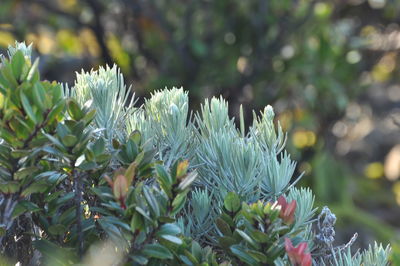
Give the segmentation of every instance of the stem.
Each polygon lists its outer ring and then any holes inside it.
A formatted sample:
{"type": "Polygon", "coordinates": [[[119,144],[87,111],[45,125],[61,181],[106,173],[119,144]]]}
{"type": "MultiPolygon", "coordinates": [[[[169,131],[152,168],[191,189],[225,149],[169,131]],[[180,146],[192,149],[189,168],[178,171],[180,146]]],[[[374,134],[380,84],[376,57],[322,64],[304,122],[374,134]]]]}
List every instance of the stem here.
{"type": "MultiPolygon", "coordinates": [[[[3,217],[1,217],[0,224],[3,225],[5,230],[7,231],[12,225],[14,220],[11,218],[15,207],[17,205],[18,201],[17,199],[14,199],[13,195],[5,195],[4,211],[3,209],[2,212],[3,217]]],[[[1,244],[4,238],[7,234],[0,236],[0,244],[1,244]]]]}
{"type": "Polygon", "coordinates": [[[74,181],[75,199],[76,209],[77,225],[78,245],[78,255],[80,259],[82,258],[83,254],[83,244],[82,223],[82,217],[81,212],[82,212],[81,208],[82,196],[82,184],[81,175],[77,173],[78,172],[74,169],[72,173],[73,175],[74,181]]]}

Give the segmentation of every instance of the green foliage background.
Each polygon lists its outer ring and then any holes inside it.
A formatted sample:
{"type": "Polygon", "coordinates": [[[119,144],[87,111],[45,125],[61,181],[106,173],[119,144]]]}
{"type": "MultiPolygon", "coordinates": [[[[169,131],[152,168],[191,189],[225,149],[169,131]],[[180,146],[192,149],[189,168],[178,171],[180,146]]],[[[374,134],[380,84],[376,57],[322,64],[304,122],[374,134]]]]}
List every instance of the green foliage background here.
{"type": "MultiPolygon", "coordinates": [[[[348,239],[353,231],[357,231],[365,244],[370,243],[372,237],[384,242],[399,240],[396,234],[400,213],[396,201],[400,189],[396,179],[386,180],[383,165],[387,154],[399,138],[394,137],[383,146],[375,145],[367,133],[363,138],[368,145],[355,153],[342,153],[338,147],[358,141],[351,138],[352,126],[358,109],[376,109],[376,98],[370,98],[371,90],[386,92],[397,83],[397,53],[396,38],[400,5],[398,1],[357,0],[351,1],[274,0],[228,1],[189,1],[59,0],[3,0],[0,6],[0,45],[3,50],[15,40],[34,42],[34,55],[41,55],[40,67],[43,78],[73,83],[74,71],[88,70],[104,63],[117,62],[136,94],[143,95],[166,86],[181,86],[190,91],[192,108],[196,109],[204,97],[221,94],[231,103],[230,114],[239,114],[239,105],[243,104],[246,118],[250,118],[252,109],[260,110],[269,103],[274,107],[284,130],[290,132],[288,145],[291,153],[300,162],[296,172],[306,171],[303,181],[312,187],[319,205],[329,204],[342,222],[342,242],[348,239]],[[347,134],[340,134],[340,124],[348,127],[347,134]]],[[[385,108],[398,108],[400,101],[395,97],[389,104],[378,105],[382,114],[390,114],[385,108]]]]}

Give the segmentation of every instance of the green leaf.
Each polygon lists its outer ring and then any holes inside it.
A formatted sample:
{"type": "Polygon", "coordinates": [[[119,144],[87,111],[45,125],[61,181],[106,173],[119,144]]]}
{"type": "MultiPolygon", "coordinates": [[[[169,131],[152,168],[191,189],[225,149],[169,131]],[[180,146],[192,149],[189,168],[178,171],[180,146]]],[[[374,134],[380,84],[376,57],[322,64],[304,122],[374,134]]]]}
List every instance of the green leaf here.
{"type": "Polygon", "coordinates": [[[177,197],[173,200],[172,204],[173,208],[171,212],[172,217],[173,216],[179,212],[183,207],[185,203],[186,199],[186,194],[180,193],[182,194],[178,194],[177,197]]]}
{"type": "Polygon", "coordinates": [[[21,158],[27,156],[33,152],[30,150],[14,149],[16,150],[12,150],[11,153],[10,153],[13,158],[21,158]]]}
{"type": "Polygon", "coordinates": [[[68,109],[67,107],[68,112],[72,119],[76,120],[77,121],[82,119],[84,115],[84,114],[79,105],[76,101],[72,99],[68,99],[67,104],[68,109]]]}
{"type": "Polygon", "coordinates": [[[161,235],[160,237],[172,243],[177,245],[181,245],[183,242],[180,238],[172,235],[161,235]]]}
{"type": "Polygon", "coordinates": [[[261,243],[265,243],[269,242],[269,238],[268,234],[262,232],[258,230],[255,230],[251,232],[251,236],[257,241],[261,243]]]}
{"type": "Polygon", "coordinates": [[[25,58],[22,51],[18,50],[13,56],[11,59],[11,64],[14,75],[17,79],[20,79],[22,72],[23,67],[25,63],[25,58]]]}
{"type": "Polygon", "coordinates": [[[135,176],[136,176],[137,166],[138,165],[134,162],[130,164],[128,168],[125,172],[125,176],[127,179],[128,184],[131,185],[133,181],[135,176]]]}
{"type": "Polygon", "coordinates": [[[146,186],[144,187],[143,188],[143,193],[148,204],[150,208],[150,211],[157,217],[161,216],[160,215],[160,209],[158,203],[156,199],[152,193],[151,194],[149,190],[146,186]]]}
{"type": "Polygon", "coordinates": [[[171,217],[165,216],[161,216],[157,219],[162,223],[170,223],[175,222],[175,219],[171,217]]]}
{"type": "Polygon", "coordinates": [[[61,224],[57,224],[55,225],[51,225],[48,229],[49,232],[54,235],[61,235],[65,233],[66,229],[67,228],[63,225],[61,224]]]}
{"type": "Polygon", "coordinates": [[[44,134],[56,147],[60,149],[60,150],[65,152],[66,150],[63,144],[56,138],[48,134],[44,134]]]}
{"type": "Polygon", "coordinates": [[[52,101],[53,105],[54,105],[60,101],[62,99],[63,95],[62,89],[61,85],[53,82],[50,87],[52,90],[51,89],[52,95],[52,101]]]}
{"type": "Polygon", "coordinates": [[[191,244],[192,244],[191,247],[191,251],[193,255],[194,256],[195,256],[198,261],[201,261],[202,259],[202,249],[199,243],[193,240],[191,244]]]}
{"type": "Polygon", "coordinates": [[[239,196],[235,193],[233,192],[229,192],[225,198],[224,201],[224,205],[226,209],[230,212],[235,213],[240,209],[241,203],[239,196]]]}
{"type": "Polygon", "coordinates": [[[260,245],[253,240],[250,236],[243,231],[239,229],[234,230],[249,244],[253,247],[257,249],[261,248],[260,247],[260,245]]]}
{"type": "Polygon", "coordinates": [[[31,166],[31,167],[20,168],[14,175],[14,178],[18,180],[19,180],[23,179],[29,175],[35,174],[33,173],[39,168],[35,166],[31,166]]]}
{"type": "Polygon", "coordinates": [[[132,232],[135,232],[137,230],[143,230],[144,228],[144,222],[142,216],[142,215],[137,212],[135,212],[132,217],[130,225],[132,232]]]}
{"type": "Polygon", "coordinates": [[[78,140],[76,136],[72,135],[66,135],[66,136],[62,138],[62,142],[66,147],[70,147],[74,146],[77,142],[78,140]]]}
{"type": "Polygon", "coordinates": [[[21,102],[24,109],[30,119],[35,123],[37,123],[37,121],[35,113],[33,111],[31,104],[30,104],[28,99],[25,94],[24,94],[21,89],[20,93],[21,101],[21,102]]]}
{"type": "Polygon", "coordinates": [[[129,139],[130,139],[136,143],[136,145],[138,145],[139,147],[141,140],[141,133],[137,130],[135,130],[130,134],[129,139]]]}
{"type": "Polygon", "coordinates": [[[35,102],[35,104],[39,106],[41,110],[45,110],[47,108],[45,90],[42,85],[42,84],[38,82],[34,84],[33,89],[33,98],[35,102]]]}
{"type": "Polygon", "coordinates": [[[247,253],[247,249],[246,251],[242,246],[238,245],[235,245],[230,247],[231,252],[237,256],[240,260],[250,265],[259,265],[259,263],[251,256],[247,253]]]}
{"type": "Polygon", "coordinates": [[[27,196],[33,193],[43,192],[48,188],[46,184],[42,182],[38,182],[31,184],[29,187],[22,191],[21,195],[23,196],[27,196]]]}
{"type": "Polygon", "coordinates": [[[148,244],[144,246],[143,250],[143,254],[144,254],[147,256],[159,259],[173,259],[173,254],[165,247],[159,244],[148,244]]]}
{"type": "Polygon", "coordinates": [[[84,123],[85,121],[85,126],[89,124],[95,117],[96,113],[96,111],[97,110],[93,109],[88,112],[86,114],[83,119],[84,123]]]}
{"type": "Polygon", "coordinates": [[[161,235],[176,235],[181,233],[181,231],[180,227],[175,224],[169,223],[167,224],[163,224],[160,228],[156,235],[160,236],[161,235]]]}
{"type": "Polygon", "coordinates": [[[159,182],[162,184],[163,184],[168,187],[170,187],[172,185],[172,181],[171,176],[170,176],[162,165],[156,165],[155,168],[159,182]]]}
{"type": "Polygon", "coordinates": [[[13,72],[11,68],[10,64],[5,63],[0,69],[1,73],[4,77],[5,79],[11,86],[16,87],[18,86],[18,83],[16,79],[13,74],[13,72]]]}
{"type": "Polygon", "coordinates": [[[128,257],[132,258],[131,259],[140,265],[147,265],[148,263],[148,259],[145,257],[137,255],[132,255],[128,257]]]}
{"type": "Polygon", "coordinates": [[[105,142],[103,138],[100,138],[93,144],[92,149],[92,150],[96,157],[97,156],[101,154],[104,153],[105,149],[105,142]]]}
{"type": "Polygon", "coordinates": [[[194,181],[197,177],[197,171],[194,171],[190,173],[186,176],[186,178],[181,181],[178,187],[179,190],[182,191],[189,187],[194,181]]]}
{"type": "Polygon", "coordinates": [[[28,81],[34,82],[39,80],[39,74],[38,70],[39,58],[37,58],[34,62],[28,73],[27,80],[28,81]]]}
{"type": "Polygon", "coordinates": [[[18,182],[14,181],[7,181],[9,182],[1,183],[0,184],[0,192],[7,194],[14,193],[18,191],[20,187],[20,184],[18,182]]]}
{"type": "Polygon", "coordinates": [[[32,213],[42,210],[41,209],[39,206],[32,202],[25,200],[23,200],[19,202],[18,203],[15,207],[12,214],[12,217],[15,218],[24,213],[27,211],[28,211],[32,213]]]}
{"type": "Polygon", "coordinates": [[[60,100],[52,109],[48,115],[48,117],[47,119],[49,124],[51,124],[61,112],[64,108],[65,104],[65,100],[60,100]]]}
{"type": "Polygon", "coordinates": [[[149,221],[152,222],[153,222],[153,221],[149,215],[141,208],[139,207],[135,207],[135,210],[139,213],[145,218],[149,221]]]}
{"type": "Polygon", "coordinates": [[[68,227],[76,218],[76,208],[77,207],[73,206],[63,212],[59,217],[58,222],[66,227],[68,227]]]}
{"type": "Polygon", "coordinates": [[[216,221],[217,228],[218,228],[221,233],[227,236],[232,236],[232,232],[228,223],[227,223],[223,220],[221,218],[217,218],[216,221]]]}
{"type": "Polygon", "coordinates": [[[6,231],[6,226],[2,224],[0,224],[0,236],[4,236],[6,234],[7,230],[6,231]]]}
{"type": "Polygon", "coordinates": [[[179,257],[182,261],[184,264],[185,265],[193,266],[194,265],[198,264],[198,262],[195,257],[188,252],[189,251],[184,250],[185,256],[183,255],[179,255],[179,257]],[[190,259],[189,257],[190,255],[190,259]]]}
{"type": "Polygon", "coordinates": [[[231,246],[236,244],[240,242],[239,241],[232,237],[228,236],[223,236],[218,239],[218,242],[221,247],[225,249],[229,249],[231,246]]]}
{"type": "Polygon", "coordinates": [[[268,258],[264,253],[257,251],[253,250],[249,250],[246,252],[256,260],[259,262],[266,263],[268,262],[268,258]]]}

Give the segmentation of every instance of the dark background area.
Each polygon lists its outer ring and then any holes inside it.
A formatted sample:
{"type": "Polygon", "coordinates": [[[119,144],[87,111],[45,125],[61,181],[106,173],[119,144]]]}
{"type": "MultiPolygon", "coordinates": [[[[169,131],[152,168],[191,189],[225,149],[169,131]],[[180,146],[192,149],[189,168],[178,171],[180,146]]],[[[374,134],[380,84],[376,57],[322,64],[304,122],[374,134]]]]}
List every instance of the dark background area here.
{"type": "Polygon", "coordinates": [[[40,68],[44,79],[67,82],[72,88],[76,71],[95,69],[100,65],[117,63],[136,96],[148,97],[153,90],[182,85],[189,92],[192,108],[197,109],[205,97],[222,95],[230,101],[231,115],[237,115],[241,103],[244,107],[248,123],[252,120],[252,109],[260,112],[268,103],[274,107],[279,121],[288,133],[288,149],[298,164],[297,173],[306,172],[301,185],[312,187],[315,194],[317,206],[329,205],[337,215],[337,244],[348,241],[354,232],[360,233],[357,245],[365,246],[375,239],[386,243],[399,241],[400,211],[400,85],[399,81],[400,17],[400,1],[388,0],[341,0],[323,1],[301,0],[218,0],[156,0],[80,0],[0,0],[0,49],[3,53],[15,40],[33,43],[34,56],[40,56],[40,68]]]}

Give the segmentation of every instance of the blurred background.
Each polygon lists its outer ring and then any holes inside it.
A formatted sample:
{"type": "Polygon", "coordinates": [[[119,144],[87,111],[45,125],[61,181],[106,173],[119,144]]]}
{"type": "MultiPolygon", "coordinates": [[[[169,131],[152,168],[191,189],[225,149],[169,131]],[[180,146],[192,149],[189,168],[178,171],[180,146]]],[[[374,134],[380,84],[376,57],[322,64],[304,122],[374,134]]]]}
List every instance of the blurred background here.
{"type": "Polygon", "coordinates": [[[360,234],[356,245],[365,246],[376,240],[386,243],[396,243],[400,238],[400,64],[400,0],[337,0],[323,1],[301,0],[113,0],[0,0],[0,52],[4,52],[8,45],[18,40],[33,44],[35,56],[41,56],[40,67],[44,79],[66,82],[72,87],[76,71],[89,70],[103,64],[118,64],[137,96],[149,96],[151,91],[165,87],[182,86],[189,91],[192,108],[198,109],[204,97],[223,95],[231,104],[230,114],[236,115],[242,103],[249,123],[252,118],[252,108],[259,112],[269,103],[273,106],[283,127],[288,133],[288,148],[294,159],[298,161],[297,173],[306,172],[301,185],[310,186],[316,195],[316,206],[329,205],[338,217],[336,245],[347,242],[355,231],[360,234]]]}

